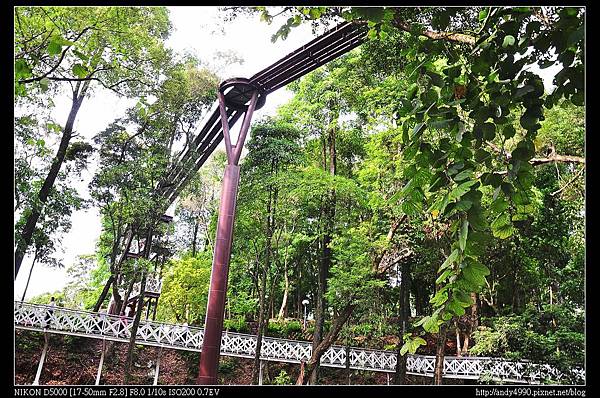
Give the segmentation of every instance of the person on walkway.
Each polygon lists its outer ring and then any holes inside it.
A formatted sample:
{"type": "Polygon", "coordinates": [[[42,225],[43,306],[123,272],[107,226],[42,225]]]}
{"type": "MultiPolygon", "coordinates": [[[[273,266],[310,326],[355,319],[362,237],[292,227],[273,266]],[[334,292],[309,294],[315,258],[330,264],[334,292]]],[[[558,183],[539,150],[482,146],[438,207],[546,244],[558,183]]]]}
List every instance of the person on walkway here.
{"type": "Polygon", "coordinates": [[[107,318],[108,308],[106,309],[101,309],[99,312],[100,323],[99,328],[100,328],[100,332],[102,335],[104,334],[106,329],[107,329],[107,318]]]}
{"type": "Polygon", "coordinates": [[[55,298],[56,297],[52,296],[49,304],[49,308],[46,315],[44,324],[44,328],[48,328],[50,320],[51,320],[54,309],[56,305],[55,298]]]}
{"type": "Polygon", "coordinates": [[[181,341],[182,345],[186,345],[186,342],[188,338],[189,330],[188,323],[186,322],[184,322],[182,326],[182,328],[181,341]]]}
{"type": "Polygon", "coordinates": [[[131,305],[127,305],[119,317],[121,321],[120,324],[119,333],[120,335],[121,331],[126,330],[128,323],[128,318],[130,318],[130,314],[132,310],[131,305]]]}

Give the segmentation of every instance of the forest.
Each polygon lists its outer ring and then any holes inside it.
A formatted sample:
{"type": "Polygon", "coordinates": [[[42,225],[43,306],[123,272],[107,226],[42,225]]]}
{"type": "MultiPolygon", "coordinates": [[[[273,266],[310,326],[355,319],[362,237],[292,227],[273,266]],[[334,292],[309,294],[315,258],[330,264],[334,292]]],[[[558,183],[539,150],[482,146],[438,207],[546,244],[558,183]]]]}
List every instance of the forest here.
{"type": "MultiPolygon", "coordinates": [[[[444,357],[490,357],[552,365],[562,376],[540,380],[547,384],[581,384],[576,371],[585,369],[586,340],[585,251],[585,8],[568,7],[293,7],[223,7],[218,11],[226,24],[253,17],[279,28],[271,41],[284,42],[301,25],[311,25],[316,36],[346,20],[366,27],[366,42],[287,85],[292,95],[274,114],[253,119],[242,156],[223,327],[229,332],[310,342],[313,352],[304,364],[286,370],[273,366],[263,382],[260,342],[248,364],[247,384],[295,384],[335,384],[319,360],[334,345],[394,351],[398,360],[390,384],[417,384],[406,365],[410,355],[435,355],[434,374],[420,383],[442,385],[444,357]]],[[[174,28],[167,7],[31,7],[14,8],[14,272],[34,274],[40,268],[65,268],[70,279],[64,288],[27,299],[31,304],[48,304],[53,296],[58,307],[123,315],[137,286],[142,304],[149,280],[161,280],[160,298],[135,308],[121,383],[146,383],[133,378],[137,328],[147,320],[202,328],[205,323],[223,174],[228,157],[220,146],[176,189],[167,190],[183,153],[194,150],[194,135],[217,100],[217,87],[227,77],[194,55],[175,52],[165,44],[174,28]],[[71,263],[63,262],[59,243],[70,230],[74,211],[96,207],[102,223],[95,250],[71,263]],[[103,110],[84,106],[100,92],[111,92],[135,104],[89,139],[74,129],[76,121],[103,110]],[[58,97],[68,100],[68,113],[58,120],[50,116],[58,97]],[[85,196],[75,186],[86,172],[93,174],[85,196]],[[26,257],[33,261],[30,271],[20,267],[26,257]]],[[[19,355],[33,337],[16,332],[17,374],[20,370],[19,355]]],[[[356,370],[351,375],[357,384],[378,384],[356,370]]],[[[198,353],[189,354],[192,378],[198,373],[198,353]]],[[[226,374],[232,363],[222,355],[219,373],[226,374]]],[[[468,383],[496,383],[483,377],[468,383]]]]}

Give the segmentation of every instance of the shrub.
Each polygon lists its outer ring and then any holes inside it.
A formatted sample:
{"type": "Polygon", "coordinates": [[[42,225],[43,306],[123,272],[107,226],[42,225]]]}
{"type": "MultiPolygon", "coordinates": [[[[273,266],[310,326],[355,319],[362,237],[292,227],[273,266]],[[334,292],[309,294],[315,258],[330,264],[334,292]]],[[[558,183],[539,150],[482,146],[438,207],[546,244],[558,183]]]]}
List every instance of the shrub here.
{"type": "Polygon", "coordinates": [[[302,331],[302,325],[300,321],[294,320],[271,320],[268,325],[267,333],[272,336],[291,339],[298,338],[302,331]]]}
{"type": "Polygon", "coordinates": [[[484,319],[485,325],[479,328],[474,334],[475,345],[470,350],[472,354],[484,356],[495,356],[515,360],[526,359],[536,363],[542,363],[552,365],[566,376],[561,382],[579,382],[571,372],[575,368],[583,368],[585,351],[583,328],[584,322],[583,314],[571,311],[567,307],[553,306],[543,306],[541,312],[535,308],[527,308],[523,314],[484,319]]]}
{"type": "Polygon", "coordinates": [[[292,381],[290,377],[285,370],[281,370],[278,376],[275,377],[274,382],[275,385],[288,385],[292,384],[292,381]]]}
{"type": "Polygon", "coordinates": [[[236,358],[225,357],[220,361],[219,366],[219,373],[222,374],[230,374],[234,372],[236,367],[237,367],[238,363],[236,358]]]}
{"type": "Polygon", "coordinates": [[[223,325],[224,329],[230,331],[240,333],[246,333],[250,330],[244,318],[242,317],[236,317],[238,318],[229,319],[225,319],[223,325]]]}

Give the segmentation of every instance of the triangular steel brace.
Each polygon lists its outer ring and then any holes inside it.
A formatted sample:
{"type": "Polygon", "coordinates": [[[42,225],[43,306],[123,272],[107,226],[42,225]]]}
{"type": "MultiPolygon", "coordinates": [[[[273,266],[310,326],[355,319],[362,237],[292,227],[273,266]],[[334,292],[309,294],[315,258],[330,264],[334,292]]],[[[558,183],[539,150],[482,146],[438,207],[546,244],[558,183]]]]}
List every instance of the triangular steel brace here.
{"type": "Polygon", "coordinates": [[[236,144],[232,146],[226,109],[225,96],[220,90],[218,93],[219,106],[224,138],[228,164],[233,165],[238,165],[242,150],[250,124],[251,119],[258,99],[258,91],[254,91],[249,104],[245,112],[244,118],[236,144]]]}

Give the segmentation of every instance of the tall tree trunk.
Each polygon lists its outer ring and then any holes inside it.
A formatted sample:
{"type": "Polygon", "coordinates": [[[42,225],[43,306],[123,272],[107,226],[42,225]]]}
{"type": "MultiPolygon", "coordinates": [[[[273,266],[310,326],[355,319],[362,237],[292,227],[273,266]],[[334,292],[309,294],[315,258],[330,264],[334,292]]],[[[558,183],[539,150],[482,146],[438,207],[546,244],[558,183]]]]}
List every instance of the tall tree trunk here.
{"type": "MultiPolygon", "coordinates": [[[[351,299],[333,322],[331,328],[321,341],[313,351],[311,357],[307,363],[306,363],[304,376],[309,373],[309,383],[312,384],[311,380],[313,380],[313,375],[316,371],[322,355],[329,349],[336,339],[344,324],[351,315],[356,306],[351,299]]],[[[304,380],[300,383],[300,379],[298,384],[303,384],[304,380]]]]}
{"type": "Polygon", "coordinates": [[[94,312],[98,312],[100,309],[107,296],[111,286],[114,280],[114,275],[111,274],[102,291],[97,301],[94,306],[93,311],[94,312]]]}
{"type": "MultiPolygon", "coordinates": [[[[131,334],[127,352],[127,359],[124,378],[124,384],[130,384],[131,376],[131,368],[133,361],[133,356],[137,332],[139,325],[144,305],[145,288],[146,284],[147,270],[144,266],[142,273],[140,286],[140,290],[137,301],[135,318],[131,330],[131,334]]],[[[152,242],[152,228],[149,227],[143,254],[143,258],[148,259],[150,255],[152,242]]]]}
{"type": "Polygon", "coordinates": [[[122,237],[120,232],[117,232],[111,251],[110,264],[111,275],[107,281],[101,294],[94,306],[93,312],[98,312],[107,295],[112,283],[113,286],[113,299],[119,311],[121,306],[121,298],[118,292],[118,279],[119,281],[121,263],[123,262],[127,252],[129,251],[133,237],[133,232],[132,228],[128,226],[125,231],[125,247],[119,258],[117,259],[120,244],[122,237]]]}
{"type": "Polygon", "coordinates": [[[457,316],[455,319],[455,328],[456,348],[456,356],[460,357],[462,353],[461,349],[460,330],[459,323],[459,319],[457,316]]]}
{"type": "Polygon", "coordinates": [[[73,128],[76,117],[88,89],[90,81],[83,82],[78,82],[73,93],[71,108],[62,135],[58,150],[53,160],[49,171],[38,193],[36,202],[40,204],[34,206],[26,219],[24,226],[19,235],[15,252],[15,271],[14,278],[16,279],[18,273],[23,259],[32,241],[33,234],[43,208],[46,202],[64,161],[73,132],[73,128]]]}
{"type": "Polygon", "coordinates": [[[123,298],[123,304],[121,309],[119,313],[120,315],[124,314],[124,312],[128,302],[136,280],[137,276],[137,271],[133,276],[130,282],[123,298]]]}
{"type": "Polygon", "coordinates": [[[446,342],[447,328],[446,323],[440,327],[438,335],[436,350],[436,354],[434,374],[434,384],[438,385],[442,385],[443,370],[444,366],[445,350],[446,342]]]}
{"type": "Polygon", "coordinates": [[[195,221],[193,236],[192,245],[192,257],[195,257],[196,252],[197,234],[198,236],[199,221],[197,218],[195,221]]]}
{"type": "Polygon", "coordinates": [[[471,304],[469,317],[467,330],[466,330],[463,341],[463,346],[461,352],[462,355],[468,355],[471,334],[477,329],[478,325],[478,297],[476,293],[471,293],[471,300],[474,302],[471,304]]]}
{"type": "Polygon", "coordinates": [[[406,263],[402,265],[400,289],[400,310],[399,312],[400,316],[399,341],[397,349],[397,364],[396,371],[394,375],[394,384],[404,385],[406,382],[407,356],[399,353],[404,342],[403,339],[404,335],[408,332],[408,322],[410,315],[410,277],[409,264],[406,263]]]}
{"type": "MultiPolygon", "coordinates": [[[[277,317],[280,319],[287,317],[287,306],[289,290],[289,280],[287,268],[287,254],[285,259],[284,257],[284,291],[281,305],[277,317]]],[[[286,254],[287,252],[287,246],[286,248],[286,254]]]]}
{"type": "Polygon", "coordinates": [[[33,269],[36,262],[37,258],[39,252],[37,246],[36,248],[33,261],[31,266],[26,284],[22,297],[21,302],[23,302],[25,298],[28,288],[33,269]]]}
{"type": "Polygon", "coordinates": [[[142,272],[142,277],[140,287],[140,293],[138,297],[138,304],[136,310],[135,318],[131,330],[131,334],[129,342],[126,356],[127,360],[124,372],[124,384],[130,384],[131,378],[131,369],[133,361],[133,357],[137,331],[140,323],[143,307],[146,279],[146,272],[144,269],[142,272]]]}
{"type": "MultiPolygon", "coordinates": [[[[266,237],[264,261],[262,270],[261,285],[259,295],[259,315],[257,335],[257,343],[255,352],[254,365],[252,375],[253,384],[258,384],[258,380],[260,369],[260,359],[262,344],[262,338],[264,334],[265,327],[266,303],[265,303],[267,275],[271,265],[271,249],[274,223],[276,202],[277,198],[277,189],[269,188],[267,207],[267,218],[265,238],[266,237]]],[[[271,174],[273,173],[275,166],[273,162],[271,168],[271,174]]]]}
{"type": "MultiPolygon", "coordinates": [[[[319,270],[318,286],[316,300],[315,323],[315,329],[312,342],[313,351],[318,347],[323,337],[323,330],[326,313],[326,304],[325,293],[327,290],[327,281],[329,274],[329,270],[331,266],[332,256],[330,245],[332,238],[334,226],[336,198],[335,190],[333,189],[328,192],[328,199],[324,202],[325,208],[323,209],[324,217],[324,232],[322,242],[322,255],[319,270]]],[[[333,127],[328,130],[328,137],[327,142],[329,150],[329,171],[330,175],[335,176],[336,172],[336,151],[335,147],[336,139],[336,133],[333,127]]],[[[316,363],[310,374],[310,383],[314,385],[318,383],[319,363],[316,363]]]]}
{"type": "Polygon", "coordinates": [[[261,277],[261,286],[259,294],[259,316],[258,320],[257,341],[254,361],[254,365],[252,373],[252,380],[253,384],[258,384],[258,380],[260,369],[260,359],[262,344],[262,340],[264,333],[265,316],[265,312],[266,278],[267,274],[266,269],[266,265],[263,265],[263,271],[261,277]]]}
{"type": "Polygon", "coordinates": [[[274,300],[274,295],[275,285],[277,278],[273,277],[270,284],[269,295],[269,307],[268,314],[270,314],[270,315],[269,319],[274,318],[274,305],[275,307],[274,300]]]}

